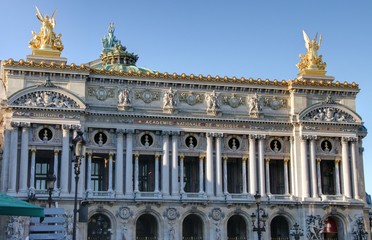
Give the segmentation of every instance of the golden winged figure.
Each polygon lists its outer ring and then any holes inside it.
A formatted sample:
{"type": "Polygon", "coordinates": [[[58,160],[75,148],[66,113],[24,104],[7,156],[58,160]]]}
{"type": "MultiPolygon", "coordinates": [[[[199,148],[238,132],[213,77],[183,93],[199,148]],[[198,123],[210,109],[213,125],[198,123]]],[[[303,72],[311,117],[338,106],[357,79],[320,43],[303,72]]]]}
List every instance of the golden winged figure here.
{"type": "Polygon", "coordinates": [[[307,32],[303,31],[303,37],[305,42],[305,46],[307,50],[306,54],[304,55],[300,54],[300,61],[297,65],[298,68],[302,71],[306,69],[319,70],[323,71],[324,69],[325,71],[326,64],[322,59],[322,55],[318,55],[318,51],[321,45],[322,40],[322,36],[320,34],[319,37],[319,41],[318,38],[318,34],[316,34],[315,38],[311,39],[309,37],[306,33],[307,32]]]}
{"type": "Polygon", "coordinates": [[[56,50],[60,52],[63,50],[63,46],[61,40],[61,34],[56,35],[54,31],[54,28],[56,24],[55,18],[56,10],[53,13],[50,18],[48,15],[43,16],[39,9],[36,7],[36,15],[37,19],[41,22],[41,25],[39,33],[32,31],[33,38],[30,40],[29,45],[31,49],[52,50],[56,50]]]}

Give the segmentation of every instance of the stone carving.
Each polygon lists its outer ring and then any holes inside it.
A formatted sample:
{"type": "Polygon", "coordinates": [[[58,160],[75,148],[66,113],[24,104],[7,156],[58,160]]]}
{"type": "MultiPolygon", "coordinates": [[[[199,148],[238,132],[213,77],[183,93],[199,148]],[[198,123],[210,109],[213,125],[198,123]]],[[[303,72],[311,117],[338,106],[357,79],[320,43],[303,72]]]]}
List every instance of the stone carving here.
{"type": "Polygon", "coordinates": [[[103,101],[107,99],[108,98],[113,98],[114,96],[114,89],[107,89],[103,87],[93,88],[94,87],[89,87],[88,90],[88,95],[91,96],[95,96],[98,100],[103,101]]]}
{"type": "Polygon", "coordinates": [[[8,218],[8,220],[7,225],[5,230],[7,239],[12,240],[20,240],[24,239],[24,231],[25,217],[16,216],[12,216],[8,218]]]}
{"type": "Polygon", "coordinates": [[[58,92],[50,91],[39,91],[35,92],[32,92],[20,97],[13,102],[12,104],[20,106],[42,107],[59,108],[79,108],[79,106],[75,101],[63,94],[58,92]]]}
{"type": "Polygon", "coordinates": [[[279,109],[287,106],[287,99],[282,98],[278,98],[275,96],[271,98],[264,98],[264,106],[269,107],[274,110],[278,110],[279,109]]]}
{"type": "Polygon", "coordinates": [[[235,108],[239,107],[243,102],[243,99],[240,97],[236,97],[235,93],[230,96],[225,96],[223,100],[225,104],[229,105],[230,107],[235,108]]]}
{"type": "Polygon", "coordinates": [[[70,240],[72,239],[73,231],[73,213],[69,211],[66,211],[64,215],[65,221],[65,227],[67,230],[66,235],[65,233],[65,238],[66,240],[70,240]]]}
{"type": "Polygon", "coordinates": [[[185,102],[189,105],[192,106],[198,103],[202,103],[204,98],[204,96],[203,94],[189,93],[181,93],[178,101],[185,102]]]}
{"type": "Polygon", "coordinates": [[[260,114],[262,110],[261,102],[260,101],[260,97],[259,97],[256,92],[252,97],[247,98],[248,100],[249,115],[252,117],[259,117],[260,114]]]}
{"type": "Polygon", "coordinates": [[[131,108],[132,98],[132,96],[131,91],[126,88],[125,89],[119,90],[118,95],[118,109],[124,111],[122,110],[127,110],[131,108]]]}
{"type": "Polygon", "coordinates": [[[205,97],[205,99],[207,106],[207,113],[209,114],[216,115],[218,110],[220,107],[220,105],[218,101],[218,96],[214,90],[213,91],[212,93],[207,93],[205,97]]]}
{"type": "Polygon", "coordinates": [[[116,212],[116,216],[121,218],[121,224],[120,228],[121,228],[122,239],[125,240],[127,239],[127,233],[128,229],[127,228],[127,224],[129,220],[133,215],[133,212],[129,209],[131,208],[125,207],[120,207],[118,211],[116,212]]]}
{"type": "Polygon", "coordinates": [[[174,109],[174,108],[177,104],[177,91],[174,91],[171,87],[170,89],[164,92],[163,97],[163,102],[162,104],[163,112],[172,113],[174,109]]]}
{"type": "Polygon", "coordinates": [[[209,217],[213,219],[215,221],[219,221],[224,218],[225,215],[224,214],[220,208],[213,208],[209,215],[209,217]]]}
{"type": "Polygon", "coordinates": [[[167,208],[165,212],[164,211],[163,216],[167,218],[170,226],[169,231],[169,238],[170,240],[174,240],[175,238],[175,231],[174,227],[175,221],[179,216],[180,215],[176,208],[170,207],[171,208],[167,208]]]}
{"type": "Polygon", "coordinates": [[[324,227],[324,223],[319,214],[315,216],[313,215],[308,215],[306,221],[307,231],[306,235],[307,239],[312,240],[318,240],[322,239],[322,232],[324,227]]]}
{"type": "Polygon", "coordinates": [[[325,101],[322,102],[325,104],[337,104],[335,100],[334,100],[330,94],[329,94],[325,100],[325,101]]]}
{"type": "Polygon", "coordinates": [[[135,94],[135,99],[140,99],[144,101],[146,103],[151,103],[152,101],[156,101],[160,100],[160,97],[158,92],[153,92],[149,90],[144,90],[142,91],[136,91],[135,94]]]}
{"type": "Polygon", "coordinates": [[[317,121],[334,122],[355,122],[355,119],[349,114],[342,110],[335,107],[320,107],[307,113],[303,118],[303,120],[317,121]]]}
{"type": "Polygon", "coordinates": [[[353,239],[356,240],[367,240],[368,238],[368,233],[365,229],[364,221],[363,216],[356,216],[352,228],[353,239]]]}

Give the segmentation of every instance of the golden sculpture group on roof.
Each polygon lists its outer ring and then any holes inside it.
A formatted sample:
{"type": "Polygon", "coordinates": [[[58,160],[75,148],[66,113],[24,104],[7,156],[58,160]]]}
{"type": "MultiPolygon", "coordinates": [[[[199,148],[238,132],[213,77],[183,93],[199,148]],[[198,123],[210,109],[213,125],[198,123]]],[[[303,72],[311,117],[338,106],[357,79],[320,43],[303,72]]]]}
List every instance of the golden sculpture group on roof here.
{"type": "Polygon", "coordinates": [[[43,16],[36,6],[36,16],[41,23],[41,25],[39,33],[32,31],[33,38],[29,41],[29,46],[33,51],[33,55],[46,56],[50,56],[54,57],[59,56],[64,47],[61,40],[61,34],[55,35],[54,28],[56,23],[54,18],[56,12],[55,10],[50,18],[48,15],[43,16]]]}
{"type": "Polygon", "coordinates": [[[297,66],[300,70],[300,75],[318,75],[322,76],[326,74],[325,67],[326,69],[326,64],[322,59],[322,55],[318,55],[318,51],[321,45],[322,37],[320,34],[319,39],[317,43],[317,34],[315,38],[311,39],[308,36],[305,31],[303,31],[303,35],[307,51],[305,55],[300,54],[300,61],[297,65],[297,66]]]}

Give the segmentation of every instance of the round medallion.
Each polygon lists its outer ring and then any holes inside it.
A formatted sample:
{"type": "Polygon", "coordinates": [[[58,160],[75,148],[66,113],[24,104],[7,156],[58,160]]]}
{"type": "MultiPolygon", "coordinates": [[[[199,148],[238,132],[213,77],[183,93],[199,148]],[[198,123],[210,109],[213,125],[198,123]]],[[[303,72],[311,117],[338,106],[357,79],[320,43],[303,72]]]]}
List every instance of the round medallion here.
{"type": "Polygon", "coordinates": [[[231,97],[229,100],[229,105],[233,108],[237,108],[240,104],[239,98],[238,100],[236,97],[231,97]]]}
{"type": "Polygon", "coordinates": [[[224,216],[224,215],[221,209],[219,208],[214,208],[211,213],[211,215],[210,215],[213,220],[217,221],[221,220],[224,216]]]}
{"type": "Polygon", "coordinates": [[[96,95],[97,99],[102,101],[107,99],[107,91],[103,88],[99,88],[98,90],[97,88],[96,95]]]}
{"type": "Polygon", "coordinates": [[[175,220],[179,215],[177,211],[177,209],[173,208],[168,208],[166,214],[166,215],[169,220],[175,220]]]}
{"type": "Polygon", "coordinates": [[[187,104],[191,105],[195,105],[197,101],[196,97],[193,95],[191,94],[187,96],[186,100],[187,104]]]}
{"type": "Polygon", "coordinates": [[[143,92],[142,96],[143,100],[145,103],[149,103],[152,102],[152,97],[153,99],[152,93],[149,91],[147,90],[143,92]]]}
{"type": "Polygon", "coordinates": [[[127,207],[121,207],[120,209],[119,207],[118,213],[117,215],[121,218],[125,220],[130,218],[133,214],[131,210],[127,207]]]}

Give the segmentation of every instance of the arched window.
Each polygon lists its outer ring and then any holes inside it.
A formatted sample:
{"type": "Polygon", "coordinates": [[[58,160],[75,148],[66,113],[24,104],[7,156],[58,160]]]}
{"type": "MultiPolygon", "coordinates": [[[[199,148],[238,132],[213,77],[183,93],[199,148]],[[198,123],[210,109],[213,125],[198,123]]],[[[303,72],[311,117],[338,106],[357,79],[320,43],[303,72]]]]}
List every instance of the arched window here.
{"type": "Polygon", "coordinates": [[[100,213],[94,215],[89,219],[88,226],[88,240],[110,240],[111,238],[112,231],[111,226],[111,222],[109,218],[105,215],[100,213]]]}
{"type": "Polygon", "coordinates": [[[137,219],[136,226],[136,240],[154,240],[158,239],[158,226],[156,218],[153,215],[149,214],[145,214],[141,216],[137,219]]]}
{"type": "Polygon", "coordinates": [[[270,229],[271,227],[271,239],[274,240],[289,240],[289,226],[287,221],[285,217],[281,216],[276,216],[271,222],[270,229]]]}
{"type": "Polygon", "coordinates": [[[182,240],[202,240],[203,238],[203,222],[201,218],[198,215],[192,214],[188,216],[183,220],[182,229],[182,240]]]}
{"type": "Polygon", "coordinates": [[[228,240],[245,240],[247,239],[246,224],[246,223],[243,217],[238,215],[233,215],[235,216],[230,217],[227,224],[227,232],[228,240]]]}

